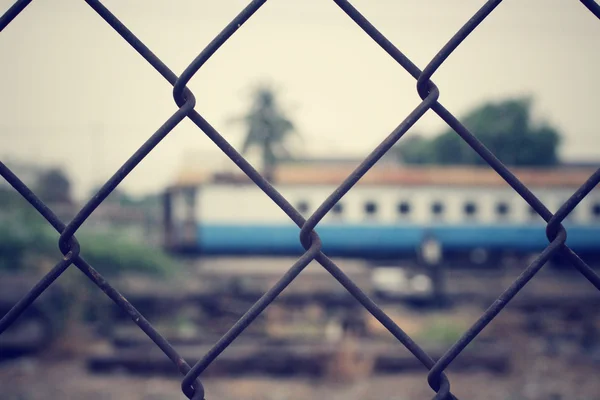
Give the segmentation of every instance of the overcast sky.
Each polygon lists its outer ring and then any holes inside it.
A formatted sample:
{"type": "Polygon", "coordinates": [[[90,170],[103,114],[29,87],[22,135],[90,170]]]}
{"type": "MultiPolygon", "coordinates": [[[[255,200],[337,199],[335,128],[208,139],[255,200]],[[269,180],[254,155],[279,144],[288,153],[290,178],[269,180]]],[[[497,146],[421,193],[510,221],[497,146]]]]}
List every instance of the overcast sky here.
{"type": "MultiPolygon", "coordinates": [[[[86,193],[94,185],[107,179],[176,109],[169,85],[83,1],[36,0],[0,34],[1,84],[0,154],[1,160],[26,159],[63,166],[77,185],[77,194],[86,193]]],[[[288,1],[270,0],[216,54],[189,83],[197,98],[196,110],[237,147],[241,142],[241,127],[229,125],[228,119],[243,112],[248,102],[249,89],[259,81],[271,81],[281,90],[281,101],[305,138],[302,150],[312,154],[366,155],[419,103],[415,81],[331,1],[319,0],[288,1]]],[[[458,116],[485,100],[523,94],[536,96],[535,113],[553,124],[566,134],[561,153],[566,159],[600,157],[598,123],[600,83],[600,22],[576,0],[505,0],[450,57],[433,78],[441,90],[440,101],[458,116]]],[[[178,74],[248,2],[238,0],[200,1],[108,0],[103,3],[178,74]]],[[[352,3],[422,69],[450,38],[485,2],[481,0],[356,0],[352,3]]],[[[160,190],[188,158],[208,168],[231,164],[192,123],[185,121],[124,181],[124,188],[137,193],[160,190]]],[[[415,129],[431,135],[443,127],[441,120],[430,111],[415,129]]],[[[13,1],[0,0],[1,9],[6,10],[13,1]]]]}

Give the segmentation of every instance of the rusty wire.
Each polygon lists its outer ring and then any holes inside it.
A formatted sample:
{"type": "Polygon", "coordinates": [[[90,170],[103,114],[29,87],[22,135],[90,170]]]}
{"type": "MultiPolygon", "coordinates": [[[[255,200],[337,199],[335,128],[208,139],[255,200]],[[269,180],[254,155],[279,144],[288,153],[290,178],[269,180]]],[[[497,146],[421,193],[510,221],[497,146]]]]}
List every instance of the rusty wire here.
{"type": "MultiPolygon", "coordinates": [[[[502,1],[488,0],[447,43],[422,71],[380,32],[353,6],[347,0],[334,0],[340,9],[417,81],[416,89],[422,101],[414,109],[363,161],[319,207],[307,220],[210,125],[195,109],[195,96],[186,86],[204,64],[267,0],[253,0],[200,52],[179,77],[173,72],[98,0],[85,0],[89,6],[125,40],[165,79],[173,86],[173,97],[178,109],[125,163],[84,206],[70,222],[65,224],[8,168],[0,161],[0,173],[60,234],[58,246],[64,256],[0,321],[0,335],[73,263],[132,319],[175,365],[184,377],[182,381],[182,391],[189,399],[204,399],[204,389],[200,380],[201,374],[277,297],[302,271],[311,261],[316,260],[338,281],[400,342],[428,369],[428,383],[435,393],[434,399],[457,399],[450,391],[450,383],[444,372],[452,362],[501,311],[509,302],[540,270],[551,257],[561,254],[600,291],[600,277],[586,263],[565,244],[567,232],[561,223],[577,205],[600,181],[600,168],[554,214],[493,154],[438,101],[440,91],[430,78],[451,54],[502,1]],[[547,222],[546,233],[549,244],[521,274],[441,358],[435,361],[395,323],[322,251],[322,243],[315,229],[326,214],[429,109],[435,112],[533,208],[547,222]],[[95,210],[132,170],[186,117],[200,129],[268,196],[279,206],[300,229],[299,240],[306,251],[275,285],[263,295],[195,365],[190,366],[152,325],[79,254],[81,250],[75,234],[95,210]]],[[[32,0],[19,0],[0,19],[1,32],[32,0]]],[[[600,19],[600,7],[594,0],[579,0],[591,13],[600,19]]]]}

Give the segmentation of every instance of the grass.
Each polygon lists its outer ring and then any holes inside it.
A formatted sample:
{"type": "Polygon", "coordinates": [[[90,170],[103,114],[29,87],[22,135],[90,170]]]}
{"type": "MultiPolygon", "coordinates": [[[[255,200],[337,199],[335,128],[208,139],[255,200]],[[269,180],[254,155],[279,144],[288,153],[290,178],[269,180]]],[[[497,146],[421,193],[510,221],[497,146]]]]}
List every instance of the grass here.
{"type": "Polygon", "coordinates": [[[449,317],[439,317],[423,323],[423,326],[417,334],[415,340],[419,343],[428,344],[432,346],[437,346],[448,347],[452,345],[465,333],[469,326],[461,321],[456,321],[449,317]]]}

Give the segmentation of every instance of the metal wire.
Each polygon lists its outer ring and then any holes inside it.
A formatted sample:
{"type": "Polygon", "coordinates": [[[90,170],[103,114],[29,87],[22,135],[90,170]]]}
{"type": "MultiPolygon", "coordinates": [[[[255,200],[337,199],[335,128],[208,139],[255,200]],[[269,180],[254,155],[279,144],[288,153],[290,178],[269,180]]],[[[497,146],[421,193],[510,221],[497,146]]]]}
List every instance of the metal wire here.
{"type": "MultiPolygon", "coordinates": [[[[430,80],[435,72],[452,53],[500,4],[502,0],[488,0],[448,42],[422,71],[380,32],[354,7],[347,0],[334,0],[341,10],[352,20],[417,81],[416,89],[422,101],[415,108],[364,160],[318,208],[307,220],[220,135],[195,109],[195,97],[186,85],[198,72],[204,64],[267,0],[255,0],[242,10],[188,66],[179,77],[174,73],[98,0],[86,0],[87,4],[125,40],[165,79],[173,86],[173,97],[178,109],[123,165],[84,206],[68,224],[64,224],[16,175],[0,162],[0,173],[60,234],[58,246],[64,256],[0,321],[0,334],[6,330],[72,263],[129,315],[132,319],[175,365],[183,376],[182,391],[189,399],[204,399],[204,389],[199,379],[202,373],[277,297],[302,271],[312,260],[316,260],[337,280],[401,343],[428,369],[428,383],[435,393],[434,399],[457,399],[450,391],[450,383],[444,372],[453,361],[502,310],[511,300],[541,269],[550,258],[560,253],[600,291],[600,277],[582,259],[565,244],[567,232],[561,223],[577,205],[600,181],[600,170],[596,171],[554,214],[492,153],[438,101],[441,90],[430,80]],[[440,359],[436,362],[375,304],[322,250],[322,243],[315,229],[330,210],[429,109],[435,112],[484,160],[547,222],[546,231],[549,244],[544,250],[440,359]],[[273,201],[279,206],[300,229],[299,240],[306,251],[281,279],[254,304],[208,352],[204,357],[191,367],[139,312],[90,265],[80,255],[80,247],[75,235],[92,213],[135,167],[186,117],[199,128],[273,201]]],[[[32,0],[19,0],[0,19],[1,32],[32,0]]],[[[579,0],[591,13],[600,19],[600,6],[592,0],[579,0]]]]}

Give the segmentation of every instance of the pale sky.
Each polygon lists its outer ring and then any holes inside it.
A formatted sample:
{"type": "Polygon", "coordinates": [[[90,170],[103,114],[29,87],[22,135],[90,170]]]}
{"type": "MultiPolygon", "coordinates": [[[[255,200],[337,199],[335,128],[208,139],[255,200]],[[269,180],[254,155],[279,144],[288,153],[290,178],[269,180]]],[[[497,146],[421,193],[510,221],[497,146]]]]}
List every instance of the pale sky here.
{"type": "MultiPolygon", "coordinates": [[[[82,0],[36,0],[0,34],[2,89],[0,93],[0,159],[26,159],[62,165],[76,184],[78,195],[86,194],[94,184],[106,181],[139,146],[176,110],[170,85],[82,0]]],[[[265,79],[281,89],[281,100],[304,137],[303,151],[310,154],[367,155],[419,103],[415,81],[330,0],[270,0],[205,65],[189,84],[197,99],[196,110],[237,147],[242,142],[241,128],[228,124],[227,119],[245,111],[250,87],[265,79]]],[[[600,22],[577,0],[505,0],[451,56],[433,77],[441,92],[440,101],[458,116],[485,100],[523,94],[536,96],[535,113],[553,124],[566,134],[561,153],[564,158],[600,158],[598,123],[600,83],[600,22]]],[[[248,2],[239,0],[199,1],[109,0],[103,2],[178,75],[248,2]]],[[[356,0],[352,3],[421,69],[453,35],[485,2],[481,0],[356,0]]],[[[173,131],[123,183],[123,188],[138,194],[162,189],[187,159],[195,156],[195,162],[207,169],[231,164],[193,123],[186,121],[173,131]]],[[[443,122],[430,111],[415,129],[432,135],[443,128],[443,122]]],[[[13,1],[0,0],[0,9],[6,10],[13,1]]]]}

